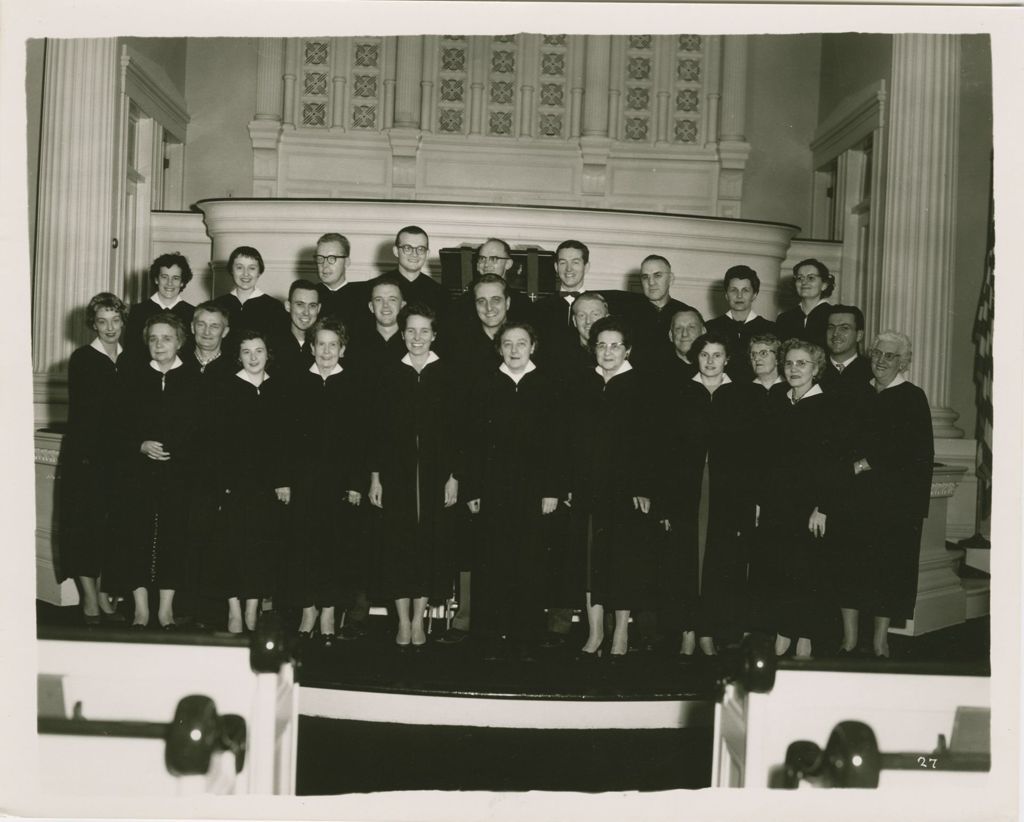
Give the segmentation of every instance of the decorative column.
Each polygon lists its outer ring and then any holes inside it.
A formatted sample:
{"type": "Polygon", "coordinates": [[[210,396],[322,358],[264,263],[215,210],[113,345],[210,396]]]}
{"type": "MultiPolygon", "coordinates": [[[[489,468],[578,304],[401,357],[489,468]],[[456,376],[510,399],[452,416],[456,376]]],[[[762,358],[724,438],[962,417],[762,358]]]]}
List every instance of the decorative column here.
{"type": "Polygon", "coordinates": [[[581,35],[568,35],[570,63],[569,79],[570,93],[569,118],[569,139],[579,138],[582,133],[582,103],[584,91],[584,71],[585,37],[581,35]]]}
{"type": "Polygon", "coordinates": [[[332,39],[331,54],[332,66],[331,93],[332,97],[331,112],[331,131],[346,132],[346,115],[348,111],[348,101],[347,97],[348,87],[348,72],[351,61],[351,50],[352,40],[348,37],[336,37],[332,39]]]}
{"type": "Polygon", "coordinates": [[[489,57],[488,52],[489,38],[482,36],[473,36],[468,38],[469,42],[469,104],[468,133],[472,135],[480,135],[484,133],[484,122],[486,111],[486,105],[484,97],[484,90],[488,72],[489,57]]]}
{"type": "Polygon", "coordinates": [[[282,115],[282,124],[294,130],[295,124],[295,104],[296,74],[298,58],[298,44],[296,38],[287,38],[284,61],[285,67],[283,90],[282,115]]]}
{"type": "Polygon", "coordinates": [[[400,189],[415,189],[417,156],[420,138],[421,106],[421,82],[423,66],[423,37],[418,34],[396,37],[396,55],[394,81],[394,95],[393,118],[390,124],[386,124],[392,155],[392,187],[400,189]]]}
{"type": "Polygon", "coordinates": [[[535,55],[540,54],[541,38],[536,34],[521,34],[519,46],[520,76],[519,99],[516,111],[518,119],[518,126],[515,133],[524,137],[535,137],[535,92],[539,82],[538,75],[539,65],[535,55]]]}
{"type": "Polygon", "coordinates": [[[424,132],[432,132],[433,113],[435,105],[435,87],[434,78],[437,73],[437,45],[438,37],[435,35],[425,36],[425,44],[422,61],[420,101],[420,114],[419,129],[424,132]]]}
{"type": "Polygon", "coordinates": [[[584,68],[584,82],[581,147],[583,164],[582,173],[582,192],[586,200],[595,195],[603,196],[606,192],[608,159],[610,152],[610,140],[608,136],[609,70],[611,55],[612,38],[608,35],[586,35],[585,40],[586,48],[584,68]]]}
{"type": "Polygon", "coordinates": [[[719,119],[721,100],[721,67],[722,37],[718,35],[704,37],[705,55],[706,87],[708,89],[705,146],[717,143],[719,138],[719,119]]]}
{"type": "Polygon", "coordinates": [[[259,197],[277,196],[278,149],[282,132],[282,115],[284,96],[284,40],[280,38],[259,38],[257,45],[257,86],[255,118],[247,125],[253,149],[253,195],[259,197]]]}
{"type": "Polygon", "coordinates": [[[737,218],[741,216],[743,172],[750,153],[750,146],[745,137],[745,122],[747,74],[748,40],[746,35],[724,35],[719,153],[721,166],[718,195],[718,216],[737,218]]]}
{"type": "Polygon", "coordinates": [[[46,49],[39,161],[39,177],[33,281],[33,369],[36,376],[37,411],[51,399],[49,376],[63,376],[72,349],[89,341],[91,335],[84,325],[84,308],[93,295],[101,291],[124,292],[111,260],[114,235],[115,160],[117,148],[118,55],[116,38],[49,40],[46,49]],[[74,276],[68,275],[74,260],[74,276]]]}
{"type": "Polygon", "coordinates": [[[897,329],[909,335],[915,348],[909,378],[924,390],[931,405],[936,438],[960,438],[964,433],[953,425],[959,415],[949,407],[949,364],[951,357],[950,323],[955,254],[960,45],[959,35],[894,34],[887,181],[880,291],[880,329],[897,329]]]}
{"type": "Polygon", "coordinates": [[[659,35],[654,38],[655,60],[655,101],[654,118],[656,143],[665,145],[670,139],[672,95],[674,72],[674,63],[673,58],[677,37],[669,35],[659,35]]]}

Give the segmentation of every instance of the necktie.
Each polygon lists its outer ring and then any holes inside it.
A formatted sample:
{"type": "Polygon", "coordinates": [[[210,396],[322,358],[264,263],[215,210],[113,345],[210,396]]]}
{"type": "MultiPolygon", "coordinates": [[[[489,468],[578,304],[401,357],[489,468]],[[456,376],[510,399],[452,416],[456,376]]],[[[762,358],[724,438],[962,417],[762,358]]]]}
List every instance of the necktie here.
{"type": "Polygon", "coordinates": [[[835,369],[836,367],[837,372],[841,374],[845,368],[845,365],[840,363],[841,364],[835,364],[835,369]]]}

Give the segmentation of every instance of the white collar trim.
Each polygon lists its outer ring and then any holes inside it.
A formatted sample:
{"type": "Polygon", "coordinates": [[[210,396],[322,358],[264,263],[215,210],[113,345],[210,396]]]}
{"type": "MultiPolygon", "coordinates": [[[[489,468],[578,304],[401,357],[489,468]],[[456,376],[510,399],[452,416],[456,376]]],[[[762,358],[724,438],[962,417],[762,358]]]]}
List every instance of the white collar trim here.
{"type": "Polygon", "coordinates": [[[525,375],[537,369],[532,360],[529,360],[524,370],[517,374],[512,372],[504,362],[501,363],[498,370],[507,376],[517,385],[525,375]]]}
{"type": "Polygon", "coordinates": [[[236,286],[230,293],[237,298],[239,302],[243,303],[251,299],[258,297],[265,295],[258,287],[254,288],[251,294],[244,300],[240,297],[236,286]]]}
{"type": "MultiPolygon", "coordinates": [[[[97,337],[90,343],[90,347],[107,356],[107,352],[99,338],[97,337]]],[[[115,359],[121,355],[123,351],[123,347],[119,342],[116,344],[115,359]]]]}

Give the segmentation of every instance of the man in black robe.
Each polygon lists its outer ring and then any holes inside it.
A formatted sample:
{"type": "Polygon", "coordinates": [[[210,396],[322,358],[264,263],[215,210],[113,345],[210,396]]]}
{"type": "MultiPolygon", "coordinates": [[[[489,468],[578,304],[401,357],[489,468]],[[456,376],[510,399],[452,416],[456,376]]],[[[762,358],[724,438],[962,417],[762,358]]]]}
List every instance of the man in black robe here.
{"type": "Polygon", "coordinates": [[[861,309],[855,306],[839,304],[829,307],[826,337],[826,343],[829,354],[825,370],[819,381],[825,391],[851,391],[862,392],[872,378],[870,361],[859,353],[859,349],[864,337],[864,317],[861,309]]]}
{"type": "Polygon", "coordinates": [[[775,323],[758,314],[753,307],[759,293],[761,283],[756,271],[745,264],[729,267],[723,278],[723,288],[729,308],[726,313],[707,322],[707,331],[721,336],[730,342],[730,358],[726,371],[732,381],[749,382],[755,378],[749,356],[749,343],[753,336],[774,333],[775,323]]]}
{"type": "Polygon", "coordinates": [[[288,334],[270,341],[273,360],[268,369],[273,376],[279,376],[289,382],[295,381],[296,377],[309,369],[314,360],[311,342],[307,338],[307,332],[316,322],[322,310],[321,293],[318,287],[308,280],[298,279],[291,284],[286,305],[290,320],[288,334]]]}
{"type": "Polygon", "coordinates": [[[398,278],[402,285],[403,297],[407,304],[425,305],[431,308],[437,316],[439,329],[444,329],[448,321],[450,297],[446,288],[434,279],[424,270],[428,261],[429,241],[427,233],[418,226],[412,225],[401,228],[396,236],[392,251],[398,262],[398,268],[387,271],[379,277],[369,281],[367,288],[371,289],[383,277],[398,278]]]}
{"type": "Polygon", "coordinates": [[[230,317],[228,311],[218,303],[208,301],[197,306],[193,313],[191,324],[192,342],[183,353],[182,360],[186,368],[197,371],[206,378],[222,379],[234,374],[237,369],[237,363],[224,349],[223,343],[230,331],[230,317]]]}
{"type": "Polygon", "coordinates": [[[556,269],[559,291],[540,300],[534,306],[534,323],[539,337],[538,358],[543,359],[545,350],[551,350],[570,343],[575,339],[576,333],[572,326],[572,305],[580,294],[585,290],[584,281],[590,266],[590,253],[588,247],[580,241],[569,239],[559,244],[556,249],[556,269]]]}
{"type": "Polygon", "coordinates": [[[670,291],[675,278],[669,261],[661,255],[651,254],[642,261],[640,279],[644,300],[631,303],[633,317],[627,317],[634,324],[634,342],[630,360],[633,365],[647,371],[653,370],[659,361],[670,353],[670,326],[672,318],[677,312],[691,307],[672,297],[670,291]]]}
{"type": "Polygon", "coordinates": [[[323,317],[334,317],[342,321],[351,339],[356,332],[356,323],[368,324],[364,307],[368,298],[365,283],[349,283],[346,278],[347,263],[350,256],[350,242],[343,234],[333,232],[322,235],[317,241],[315,259],[319,281],[316,287],[319,294],[320,312],[323,317]]]}

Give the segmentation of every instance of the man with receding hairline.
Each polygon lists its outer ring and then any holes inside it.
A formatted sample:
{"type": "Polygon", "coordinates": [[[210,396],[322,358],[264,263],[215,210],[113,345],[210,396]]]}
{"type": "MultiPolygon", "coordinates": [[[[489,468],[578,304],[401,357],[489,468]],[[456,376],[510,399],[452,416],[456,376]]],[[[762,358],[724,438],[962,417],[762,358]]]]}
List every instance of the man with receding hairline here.
{"type": "Polygon", "coordinates": [[[672,318],[678,312],[691,307],[672,297],[670,291],[675,278],[669,262],[663,255],[650,254],[641,262],[640,279],[644,300],[636,302],[634,322],[634,343],[630,361],[636,366],[646,369],[654,369],[668,352],[669,346],[668,334],[672,318]]]}

